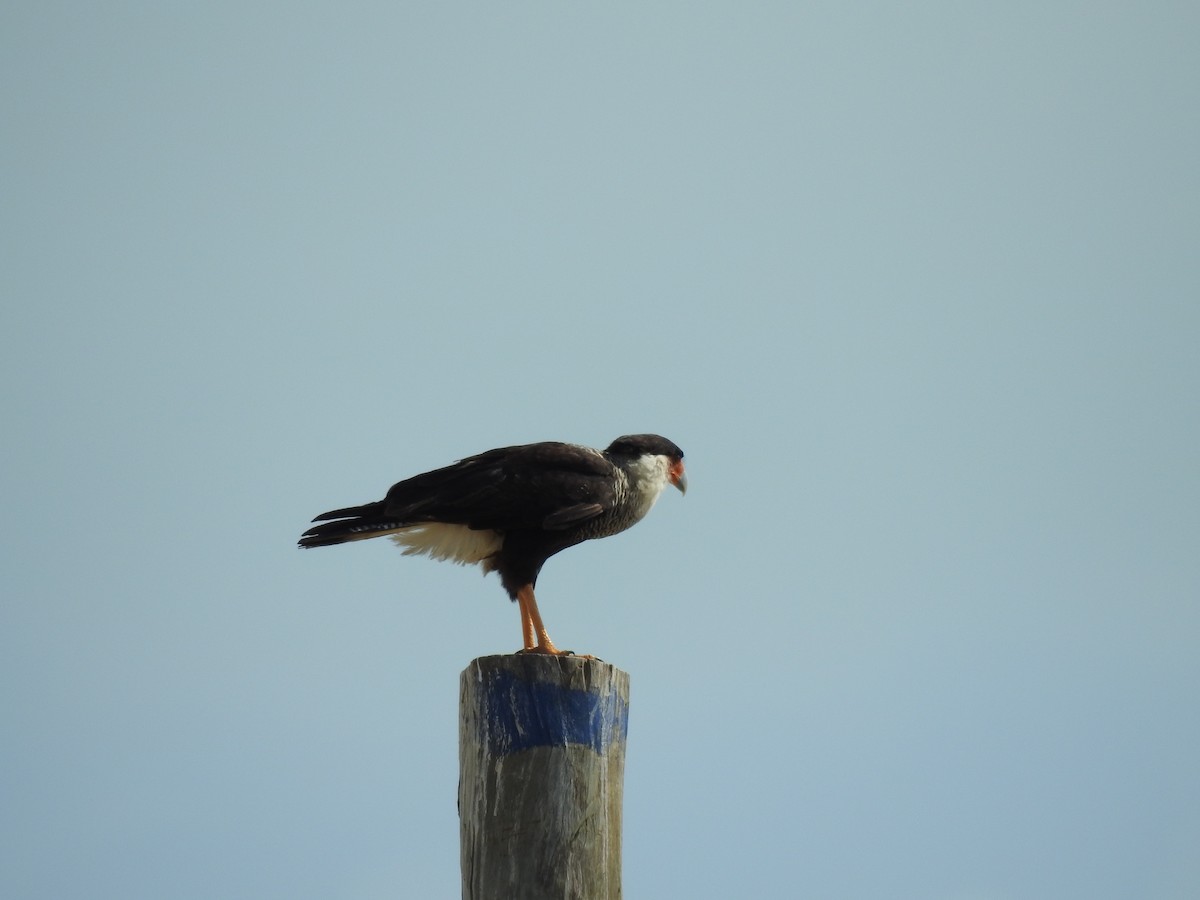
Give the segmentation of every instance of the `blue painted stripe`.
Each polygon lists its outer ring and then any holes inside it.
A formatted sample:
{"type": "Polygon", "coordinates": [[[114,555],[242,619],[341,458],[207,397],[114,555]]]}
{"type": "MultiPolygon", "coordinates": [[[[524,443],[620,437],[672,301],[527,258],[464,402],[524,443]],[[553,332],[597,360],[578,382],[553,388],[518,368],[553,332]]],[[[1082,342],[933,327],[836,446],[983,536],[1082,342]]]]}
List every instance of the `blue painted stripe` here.
{"type": "Polygon", "coordinates": [[[604,695],[542,682],[523,681],[506,671],[487,673],[483,694],[484,706],[480,722],[480,738],[492,756],[502,756],[535,747],[579,745],[589,747],[598,754],[604,753],[611,744],[625,741],[628,723],[628,705],[614,690],[604,695]]]}

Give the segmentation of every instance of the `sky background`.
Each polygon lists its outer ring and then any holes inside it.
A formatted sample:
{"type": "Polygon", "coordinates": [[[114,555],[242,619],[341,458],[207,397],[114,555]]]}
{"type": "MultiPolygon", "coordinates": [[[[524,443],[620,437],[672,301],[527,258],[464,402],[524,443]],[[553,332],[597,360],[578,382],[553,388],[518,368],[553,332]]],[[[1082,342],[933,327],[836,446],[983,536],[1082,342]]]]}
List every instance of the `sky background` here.
{"type": "Polygon", "coordinates": [[[1191,3],[63,3],[50,0],[0,10],[0,243],[3,537],[0,564],[0,895],[13,900],[457,897],[457,678],[470,659],[520,647],[519,617],[492,575],[402,556],[386,541],[301,553],[294,542],[316,512],[378,498],[393,481],[492,447],[555,438],[602,446],[624,432],[659,431],[686,449],[691,490],[667,496],[636,530],[553,558],[539,582],[540,606],[556,643],[609,659],[633,678],[625,805],[625,895],[632,898],[822,897],[826,900],[1191,900],[1200,895],[1200,110],[1200,7],[1191,3]]]}

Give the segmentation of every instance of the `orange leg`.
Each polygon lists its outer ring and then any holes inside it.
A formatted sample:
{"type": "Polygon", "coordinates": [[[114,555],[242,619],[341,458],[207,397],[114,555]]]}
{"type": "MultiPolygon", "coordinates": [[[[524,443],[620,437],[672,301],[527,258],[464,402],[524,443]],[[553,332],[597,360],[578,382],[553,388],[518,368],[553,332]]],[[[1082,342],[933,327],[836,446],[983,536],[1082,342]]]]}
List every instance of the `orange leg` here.
{"type": "Polygon", "coordinates": [[[547,633],[539,612],[533,590],[532,585],[525,585],[518,592],[518,599],[522,612],[524,643],[526,652],[533,652],[560,655],[568,651],[559,651],[555,646],[547,633]],[[536,636],[536,647],[533,643],[536,636]]]}
{"type": "MultiPolygon", "coordinates": [[[[533,621],[529,613],[529,602],[524,588],[518,592],[517,599],[520,610],[522,625],[524,650],[528,652],[533,650],[536,644],[535,633],[533,621]]],[[[533,590],[529,590],[530,596],[533,590]]]]}

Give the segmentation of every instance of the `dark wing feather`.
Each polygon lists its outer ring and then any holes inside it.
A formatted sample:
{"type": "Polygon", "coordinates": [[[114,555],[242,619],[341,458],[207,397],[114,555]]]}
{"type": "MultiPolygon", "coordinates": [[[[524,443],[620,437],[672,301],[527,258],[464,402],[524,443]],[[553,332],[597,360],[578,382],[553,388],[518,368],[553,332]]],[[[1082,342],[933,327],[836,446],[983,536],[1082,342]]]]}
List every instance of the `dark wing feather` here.
{"type": "Polygon", "coordinates": [[[582,503],[557,510],[544,518],[541,526],[549,530],[564,530],[586,522],[598,516],[604,512],[604,507],[598,503],[582,503]]]}
{"type": "Polygon", "coordinates": [[[393,486],[382,503],[384,516],[398,521],[411,522],[431,521],[462,524],[478,529],[512,530],[534,528],[562,529],[574,526],[601,514],[614,503],[613,464],[593,450],[565,443],[549,442],[491,450],[447,467],[410,478],[393,486]]]}

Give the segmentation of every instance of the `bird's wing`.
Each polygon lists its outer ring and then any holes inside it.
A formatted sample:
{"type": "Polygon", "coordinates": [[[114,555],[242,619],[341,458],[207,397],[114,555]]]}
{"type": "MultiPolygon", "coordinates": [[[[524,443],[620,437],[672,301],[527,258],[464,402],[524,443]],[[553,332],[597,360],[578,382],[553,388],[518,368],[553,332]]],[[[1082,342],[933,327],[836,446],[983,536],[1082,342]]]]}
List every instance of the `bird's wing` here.
{"type": "Polygon", "coordinates": [[[462,523],[472,528],[506,531],[525,528],[566,529],[602,514],[615,501],[614,466],[599,452],[572,444],[547,442],[493,450],[471,457],[450,466],[410,478],[393,486],[383,502],[385,515],[398,521],[462,523]]]}

